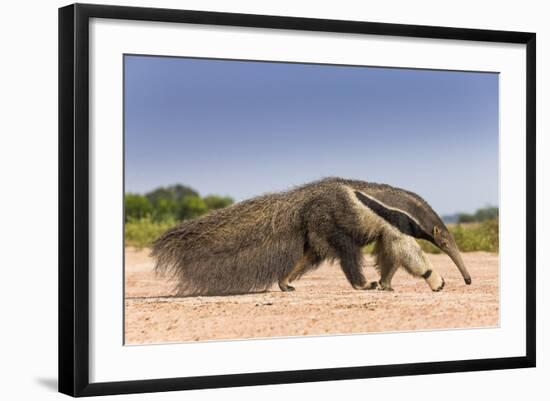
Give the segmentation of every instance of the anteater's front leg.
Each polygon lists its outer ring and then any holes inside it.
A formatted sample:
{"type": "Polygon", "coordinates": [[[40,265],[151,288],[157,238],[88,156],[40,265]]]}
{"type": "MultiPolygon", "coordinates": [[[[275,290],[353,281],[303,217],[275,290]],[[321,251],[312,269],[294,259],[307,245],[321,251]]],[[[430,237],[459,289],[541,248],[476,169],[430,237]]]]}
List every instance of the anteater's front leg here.
{"type": "Polygon", "coordinates": [[[365,290],[376,289],[378,285],[377,281],[368,282],[363,275],[361,263],[363,257],[361,247],[354,242],[352,238],[345,234],[341,233],[329,237],[329,243],[333,248],[340,261],[341,267],[346,277],[353,287],[358,290],[365,290]]]}
{"type": "Polygon", "coordinates": [[[396,252],[403,266],[408,272],[414,276],[423,278],[433,291],[441,291],[445,285],[445,281],[432,267],[430,262],[421,249],[421,248],[413,237],[403,236],[396,245],[396,252]]]}

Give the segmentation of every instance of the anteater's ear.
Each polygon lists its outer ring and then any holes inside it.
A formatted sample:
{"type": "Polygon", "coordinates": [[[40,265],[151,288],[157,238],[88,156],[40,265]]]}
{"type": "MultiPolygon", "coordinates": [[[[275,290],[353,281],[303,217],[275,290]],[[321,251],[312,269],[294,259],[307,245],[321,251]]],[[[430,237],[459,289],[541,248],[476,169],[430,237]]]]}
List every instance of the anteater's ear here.
{"type": "Polygon", "coordinates": [[[437,226],[434,226],[433,231],[433,235],[434,239],[440,238],[439,237],[441,233],[441,228],[437,226]]]}

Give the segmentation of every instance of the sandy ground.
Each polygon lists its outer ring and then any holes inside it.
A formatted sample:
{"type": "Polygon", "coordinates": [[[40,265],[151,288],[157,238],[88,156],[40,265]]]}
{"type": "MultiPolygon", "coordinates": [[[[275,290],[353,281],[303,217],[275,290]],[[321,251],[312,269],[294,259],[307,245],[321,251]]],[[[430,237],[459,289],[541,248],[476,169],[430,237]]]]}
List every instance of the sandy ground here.
{"type": "MultiPolygon", "coordinates": [[[[499,326],[498,255],[480,252],[462,254],[473,280],[472,285],[466,286],[452,261],[445,255],[429,255],[433,266],[447,281],[443,292],[434,293],[422,279],[413,278],[401,269],[396,274],[393,280],[394,292],[353,290],[345,278],[338,265],[325,264],[294,283],[295,292],[281,292],[276,285],[266,293],[230,296],[178,298],[173,296],[173,283],[152,273],[153,263],[148,256],[149,251],[126,248],[125,293],[125,328],[126,344],[136,344],[191,341],[353,333],[499,326]]],[[[365,256],[365,273],[368,280],[378,279],[371,256],[365,256]]]]}

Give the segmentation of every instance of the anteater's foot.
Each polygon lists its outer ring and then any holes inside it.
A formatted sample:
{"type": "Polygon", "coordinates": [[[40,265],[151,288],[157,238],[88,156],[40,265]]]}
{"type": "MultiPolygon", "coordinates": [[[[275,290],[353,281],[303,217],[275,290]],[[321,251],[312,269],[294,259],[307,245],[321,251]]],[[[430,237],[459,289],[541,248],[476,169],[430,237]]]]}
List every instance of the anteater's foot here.
{"type": "Polygon", "coordinates": [[[385,284],[381,281],[379,281],[378,284],[378,290],[383,291],[387,291],[392,292],[395,290],[389,284],[385,284]]]}
{"type": "Polygon", "coordinates": [[[431,290],[435,291],[433,292],[438,292],[442,290],[444,288],[445,284],[445,282],[443,278],[441,276],[441,284],[436,288],[431,290]]]}
{"type": "Polygon", "coordinates": [[[445,284],[444,278],[440,276],[437,272],[430,270],[427,271],[427,272],[422,275],[432,290],[432,291],[436,292],[440,291],[444,288],[445,284]]]}
{"type": "Polygon", "coordinates": [[[362,285],[353,285],[353,288],[357,290],[373,290],[377,288],[378,286],[378,282],[374,281],[370,282],[368,282],[362,285]]]}
{"type": "Polygon", "coordinates": [[[288,292],[295,291],[295,289],[294,287],[284,283],[280,282],[279,283],[279,288],[284,292],[288,292]]]}

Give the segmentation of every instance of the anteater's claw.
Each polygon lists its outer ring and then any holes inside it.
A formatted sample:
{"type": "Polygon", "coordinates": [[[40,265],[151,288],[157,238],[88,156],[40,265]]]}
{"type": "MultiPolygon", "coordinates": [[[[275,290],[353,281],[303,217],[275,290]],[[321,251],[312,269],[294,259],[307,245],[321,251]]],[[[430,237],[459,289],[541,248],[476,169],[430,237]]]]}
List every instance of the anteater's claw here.
{"type": "Polygon", "coordinates": [[[442,290],[444,288],[445,284],[445,280],[442,278],[441,277],[442,281],[441,285],[437,288],[432,291],[437,292],[438,292],[442,290]]]}
{"type": "Polygon", "coordinates": [[[390,286],[386,286],[379,282],[378,285],[378,290],[381,291],[385,291],[392,292],[395,290],[390,286]]]}
{"type": "Polygon", "coordinates": [[[377,288],[378,288],[378,282],[374,281],[372,282],[368,282],[362,285],[363,286],[353,285],[354,289],[359,290],[373,290],[377,288]]]}
{"type": "Polygon", "coordinates": [[[279,284],[280,289],[284,292],[288,292],[295,291],[295,288],[293,286],[287,285],[279,284]]]}

